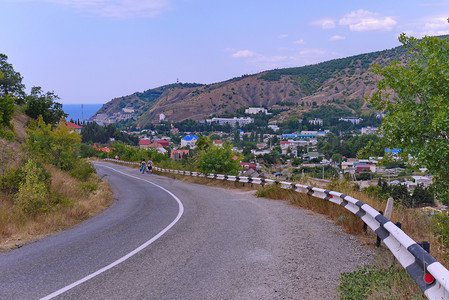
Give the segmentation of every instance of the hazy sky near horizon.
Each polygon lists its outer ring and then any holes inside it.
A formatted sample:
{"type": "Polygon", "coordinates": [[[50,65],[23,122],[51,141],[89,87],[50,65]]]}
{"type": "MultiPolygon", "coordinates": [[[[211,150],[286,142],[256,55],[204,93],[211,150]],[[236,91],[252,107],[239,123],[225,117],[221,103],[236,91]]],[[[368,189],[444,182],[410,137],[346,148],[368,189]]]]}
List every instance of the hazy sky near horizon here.
{"type": "Polygon", "coordinates": [[[234,77],[276,68],[296,67],[349,56],[392,48],[399,45],[398,37],[401,32],[416,36],[449,34],[449,1],[429,0],[386,1],[382,0],[316,1],[288,0],[269,1],[261,0],[19,0],[0,0],[0,52],[9,56],[8,60],[23,77],[28,92],[32,86],[40,86],[46,91],[53,91],[61,97],[60,102],[65,104],[76,103],[104,103],[114,98],[175,82],[178,78],[182,82],[211,83],[223,81],[234,77]]]}

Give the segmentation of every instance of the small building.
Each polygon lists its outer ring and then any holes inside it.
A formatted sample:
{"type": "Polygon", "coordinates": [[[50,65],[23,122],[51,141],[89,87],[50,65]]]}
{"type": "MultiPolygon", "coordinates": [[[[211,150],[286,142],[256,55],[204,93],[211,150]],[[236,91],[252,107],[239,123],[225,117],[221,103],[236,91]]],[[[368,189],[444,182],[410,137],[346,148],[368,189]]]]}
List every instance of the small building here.
{"type": "Polygon", "coordinates": [[[142,149],[149,149],[151,144],[152,144],[151,140],[149,139],[143,139],[139,141],[139,148],[142,149]]]}
{"type": "Polygon", "coordinates": [[[221,140],[214,140],[213,143],[213,145],[221,147],[223,146],[223,141],[221,140]]]}
{"type": "Polygon", "coordinates": [[[247,117],[247,118],[240,117],[240,118],[235,117],[233,118],[221,118],[213,117],[215,118],[204,120],[209,124],[214,123],[218,123],[219,125],[223,125],[228,124],[233,127],[236,127],[237,125],[241,126],[249,124],[254,122],[254,119],[252,118],[247,117]]]}
{"type": "Polygon", "coordinates": [[[354,117],[343,117],[339,118],[339,122],[340,121],[350,122],[355,125],[360,123],[360,122],[364,120],[362,118],[354,117]]]}
{"type": "Polygon", "coordinates": [[[256,144],[256,146],[258,149],[262,149],[266,148],[267,144],[265,143],[260,143],[256,144]]]}
{"type": "Polygon", "coordinates": [[[432,184],[432,176],[412,176],[416,184],[416,185],[421,184],[427,187],[432,184]]]}
{"type": "Polygon", "coordinates": [[[256,163],[246,162],[241,162],[240,164],[243,169],[247,170],[251,169],[253,170],[257,170],[257,165],[256,163]]]}
{"type": "Polygon", "coordinates": [[[123,113],[129,113],[127,114],[132,113],[133,113],[135,112],[133,107],[125,107],[127,108],[122,108],[123,113]]]}
{"type": "Polygon", "coordinates": [[[322,127],[323,123],[323,120],[318,118],[316,118],[312,120],[308,120],[308,123],[314,125],[321,125],[322,127]]]}
{"type": "Polygon", "coordinates": [[[194,135],[187,135],[181,139],[181,147],[185,147],[187,146],[192,148],[195,147],[196,142],[199,138],[198,136],[194,135]]]}
{"type": "Polygon", "coordinates": [[[176,149],[171,151],[171,155],[170,156],[172,160],[181,160],[184,156],[188,156],[190,151],[191,150],[183,149],[176,149]]]}
{"type": "Polygon", "coordinates": [[[268,115],[269,114],[267,109],[259,107],[250,107],[246,109],[245,110],[245,114],[257,114],[261,112],[265,114],[266,115],[268,115]]]}
{"type": "Polygon", "coordinates": [[[162,139],[160,139],[154,142],[158,143],[163,147],[168,147],[170,146],[170,142],[166,140],[162,139]]]}
{"type": "Polygon", "coordinates": [[[75,133],[81,134],[81,131],[83,127],[71,122],[68,122],[66,123],[68,128],[72,129],[72,132],[77,132],[75,133]]]}
{"type": "Polygon", "coordinates": [[[377,134],[378,127],[377,129],[377,127],[373,127],[367,126],[369,127],[365,127],[361,128],[361,133],[362,135],[367,134],[377,134]]]}

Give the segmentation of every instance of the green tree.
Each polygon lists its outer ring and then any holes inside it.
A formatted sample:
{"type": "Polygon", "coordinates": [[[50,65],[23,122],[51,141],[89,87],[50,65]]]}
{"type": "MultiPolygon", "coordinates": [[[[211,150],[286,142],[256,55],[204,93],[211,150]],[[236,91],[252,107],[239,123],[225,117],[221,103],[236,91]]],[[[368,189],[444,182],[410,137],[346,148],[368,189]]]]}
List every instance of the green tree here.
{"type": "Polygon", "coordinates": [[[71,170],[76,162],[78,157],[78,150],[77,148],[81,141],[81,137],[75,132],[68,128],[66,123],[62,121],[60,123],[56,128],[52,128],[50,124],[46,124],[41,116],[39,116],[37,121],[33,122],[29,127],[27,131],[29,135],[29,140],[28,142],[30,151],[34,154],[40,157],[45,161],[54,165],[64,170],[71,170]]]}
{"type": "Polygon", "coordinates": [[[28,215],[35,215],[47,211],[49,208],[49,187],[42,179],[45,177],[43,169],[39,168],[37,164],[32,160],[28,160],[28,161],[23,168],[24,180],[19,184],[19,188],[16,197],[15,205],[19,210],[28,215]]]}
{"type": "Polygon", "coordinates": [[[21,83],[23,78],[20,73],[15,71],[12,65],[7,62],[8,57],[4,54],[0,54],[0,72],[4,75],[0,79],[0,97],[7,95],[15,96],[14,100],[15,100],[17,104],[24,104],[24,98],[25,94],[24,90],[25,86],[21,83]]]}
{"type": "Polygon", "coordinates": [[[240,168],[240,159],[234,160],[236,159],[232,158],[238,155],[232,150],[231,144],[226,143],[221,147],[217,146],[213,146],[209,147],[208,151],[199,151],[199,157],[197,163],[198,168],[200,169],[202,173],[206,174],[217,173],[215,174],[237,175],[240,168]]]}
{"type": "Polygon", "coordinates": [[[210,137],[200,136],[196,142],[195,144],[197,148],[198,151],[207,151],[212,144],[211,140],[208,138],[210,137]]]}
{"type": "Polygon", "coordinates": [[[27,102],[27,106],[25,110],[25,113],[32,118],[36,119],[41,115],[45,123],[50,124],[55,124],[59,122],[61,118],[65,118],[68,116],[62,109],[62,104],[56,102],[59,98],[54,92],[50,92],[44,93],[41,87],[32,87],[31,94],[26,97],[27,102]]]}
{"type": "Polygon", "coordinates": [[[387,148],[400,148],[403,159],[408,159],[408,155],[412,156],[418,164],[427,168],[431,174],[435,175],[434,180],[435,191],[440,199],[447,204],[449,203],[449,168],[447,168],[449,161],[449,62],[449,42],[448,38],[430,37],[425,37],[421,40],[401,34],[399,40],[407,50],[410,58],[406,64],[396,61],[383,68],[378,65],[373,66],[373,72],[384,77],[377,83],[378,91],[371,96],[370,101],[378,110],[384,110],[386,114],[381,127],[381,131],[384,137],[383,142],[387,148]]]}

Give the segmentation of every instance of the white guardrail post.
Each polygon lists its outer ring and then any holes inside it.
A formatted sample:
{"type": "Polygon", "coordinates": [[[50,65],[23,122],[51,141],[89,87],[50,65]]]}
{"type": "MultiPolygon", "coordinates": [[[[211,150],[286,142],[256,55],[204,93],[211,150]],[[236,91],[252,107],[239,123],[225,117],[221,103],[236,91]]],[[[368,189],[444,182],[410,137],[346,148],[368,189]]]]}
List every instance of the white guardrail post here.
{"type": "MultiPolygon", "coordinates": [[[[207,178],[214,179],[258,184],[263,186],[267,184],[276,184],[285,189],[289,189],[315,197],[323,199],[344,207],[362,219],[382,240],[387,247],[415,281],[426,296],[430,299],[449,299],[449,271],[412,239],[393,223],[373,208],[366,204],[354,198],[338,192],[318,188],[289,182],[280,182],[276,180],[260,178],[245,177],[216,174],[202,174],[198,172],[184,171],[165,169],[154,167],[155,171],[194,176],[203,176],[207,178]]],[[[105,160],[123,163],[140,165],[138,163],[133,163],[112,159],[105,159],[105,160]]]]}

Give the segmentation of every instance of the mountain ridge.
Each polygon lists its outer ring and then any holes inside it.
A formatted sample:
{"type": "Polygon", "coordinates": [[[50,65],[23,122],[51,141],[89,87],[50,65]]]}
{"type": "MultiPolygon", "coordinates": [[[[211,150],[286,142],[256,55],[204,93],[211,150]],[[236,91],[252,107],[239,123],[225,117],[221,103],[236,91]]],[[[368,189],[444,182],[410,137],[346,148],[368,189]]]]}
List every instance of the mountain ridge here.
{"type": "Polygon", "coordinates": [[[104,105],[97,113],[110,114],[120,112],[123,107],[134,107],[136,114],[136,124],[142,126],[159,121],[159,115],[164,114],[167,120],[176,122],[188,119],[199,120],[214,116],[232,114],[243,107],[256,106],[284,111],[278,116],[279,120],[288,119],[325,105],[347,109],[358,115],[370,108],[364,100],[366,95],[372,93],[376,87],[377,78],[369,69],[375,63],[384,65],[394,60],[402,61],[406,59],[406,50],[402,45],[395,48],[331,60],[307,66],[270,70],[250,75],[244,75],[213,84],[181,83],[175,83],[113,99],[104,105]]]}

